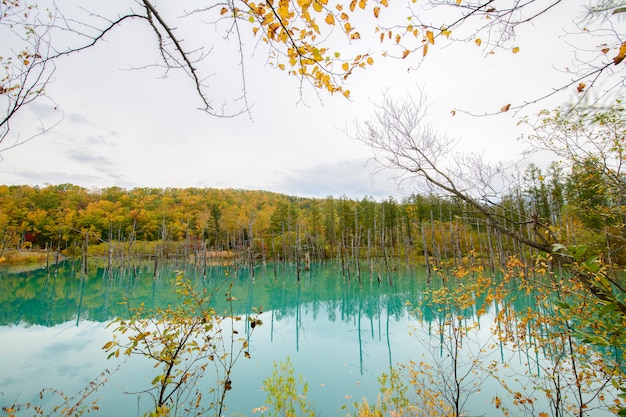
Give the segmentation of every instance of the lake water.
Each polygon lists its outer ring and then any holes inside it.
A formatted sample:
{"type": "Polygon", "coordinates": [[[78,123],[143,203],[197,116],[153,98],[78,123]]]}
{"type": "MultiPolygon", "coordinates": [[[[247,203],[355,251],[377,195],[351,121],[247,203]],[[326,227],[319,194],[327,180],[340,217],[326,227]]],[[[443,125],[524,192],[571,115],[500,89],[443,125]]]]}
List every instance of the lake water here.
{"type": "MultiPolygon", "coordinates": [[[[263,325],[255,330],[250,341],[251,359],[243,359],[237,364],[228,398],[226,416],[252,416],[254,408],[263,406],[266,394],[262,389],[262,381],[273,373],[273,361],[283,361],[289,356],[296,370],[309,384],[309,398],[320,416],[338,416],[354,412],[353,403],[366,397],[370,403],[376,403],[379,393],[378,377],[393,364],[441,355],[422,337],[415,337],[416,326],[426,330],[429,321],[438,319],[428,309],[420,311],[425,322],[420,322],[414,313],[420,304],[427,284],[425,272],[395,271],[389,280],[363,274],[360,281],[356,276],[345,278],[338,264],[315,264],[311,270],[302,273],[298,282],[293,267],[258,267],[252,280],[247,271],[216,267],[203,271],[187,269],[184,276],[201,286],[211,287],[224,280],[226,273],[234,282],[233,293],[238,300],[235,313],[244,316],[251,314],[254,308],[262,308],[263,325]]],[[[126,306],[119,303],[127,297],[132,305],[162,306],[178,302],[173,291],[175,268],[163,268],[156,280],[151,269],[109,273],[103,269],[93,270],[87,279],[80,279],[75,267],[65,262],[57,272],[40,269],[19,273],[1,272],[0,280],[0,406],[30,402],[51,408],[59,398],[49,392],[41,400],[39,394],[43,388],[52,388],[73,395],[108,368],[115,371],[92,397],[98,400],[99,410],[89,415],[106,416],[131,416],[144,414],[147,399],[131,393],[147,389],[157,372],[148,361],[139,358],[106,360],[107,355],[101,348],[112,337],[107,325],[114,317],[127,315],[126,306]]],[[[486,380],[480,392],[473,394],[464,411],[469,415],[494,415],[498,412],[491,403],[495,394],[506,397],[504,390],[494,381],[486,380]]],[[[487,314],[477,338],[487,340],[493,315],[487,314]]],[[[494,352],[495,357],[485,359],[509,362],[501,353],[494,352]]],[[[225,308],[216,301],[216,310],[225,308]]]]}

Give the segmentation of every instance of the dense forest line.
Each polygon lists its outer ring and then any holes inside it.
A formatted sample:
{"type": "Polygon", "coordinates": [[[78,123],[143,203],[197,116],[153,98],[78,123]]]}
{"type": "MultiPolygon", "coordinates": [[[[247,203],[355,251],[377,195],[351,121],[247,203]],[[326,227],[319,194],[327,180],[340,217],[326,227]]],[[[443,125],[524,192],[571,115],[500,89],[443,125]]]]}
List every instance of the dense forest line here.
{"type": "MultiPolygon", "coordinates": [[[[512,255],[529,261],[533,251],[486,223],[481,215],[459,200],[431,195],[411,195],[399,201],[391,197],[378,202],[369,196],[357,201],[346,197],[303,198],[262,191],[231,189],[119,188],[89,189],[69,184],[44,186],[0,186],[0,256],[10,257],[11,252],[33,249],[41,249],[71,257],[103,258],[111,266],[142,259],[161,260],[174,258],[206,263],[214,258],[236,257],[244,261],[291,261],[305,265],[312,260],[337,259],[348,268],[360,268],[360,261],[377,261],[389,268],[396,263],[455,266],[468,254],[479,259],[486,266],[498,268],[512,255]]],[[[611,263],[624,264],[622,219],[615,215],[622,198],[607,186],[600,173],[590,160],[588,166],[576,166],[567,173],[555,162],[544,172],[534,164],[529,165],[516,185],[510,187],[496,206],[507,228],[534,239],[539,237],[549,243],[558,232],[558,241],[585,246],[589,253],[602,256],[611,263]]]]}

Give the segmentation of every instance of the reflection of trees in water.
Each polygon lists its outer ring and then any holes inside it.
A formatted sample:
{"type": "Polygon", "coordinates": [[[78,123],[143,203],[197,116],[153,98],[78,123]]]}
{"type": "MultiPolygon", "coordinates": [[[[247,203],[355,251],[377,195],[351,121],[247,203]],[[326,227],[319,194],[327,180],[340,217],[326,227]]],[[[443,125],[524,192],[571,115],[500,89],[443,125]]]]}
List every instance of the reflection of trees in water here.
{"type": "MultiPolygon", "coordinates": [[[[238,300],[234,313],[242,315],[249,314],[255,308],[262,308],[265,312],[274,311],[275,321],[295,316],[299,323],[304,315],[316,320],[321,313],[331,322],[355,323],[362,317],[370,322],[369,332],[374,333],[375,321],[401,320],[419,306],[421,320],[433,321],[436,315],[423,300],[426,287],[426,271],[394,271],[393,287],[386,281],[350,281],[342,278],[340,264],[313,264],[311,270],[302,274],[299,284],[293,271],[286,271],[283,278],[274,275],[272,266],[258,269],[254,280],[250,279],[245,269],[214,267],[207,271],[190,268],[184,273],[195,285],[212,288],[222,285],[225,280],[234,280],[233,294],[238,300]]],[[[127,314],[126,308],[118,303],[127,298],[133,306],[143,302],[148,307],[158,307],[177,302],[172,290],[176,273],[173,267],[163,266],[156,280],[150,267],[115,271],[111,274],[104,268],[91,268],[90,276],[78,277],[71,263],[63,263],[56,274],[51,274],[44,269],[3,276],[0,280],[0,324],[25,323],[49,326],[81,318],[102,322],[127,314]]],[[[513,298],[513,308],[520,309],[523,303],[530,302],[532,298],[513,298]]],[[[218,300],[213,307],[219,312],[228,307],[218,300]]],[[[479,309],[484,300],[478,299],[473,309],[479,309]]]]}

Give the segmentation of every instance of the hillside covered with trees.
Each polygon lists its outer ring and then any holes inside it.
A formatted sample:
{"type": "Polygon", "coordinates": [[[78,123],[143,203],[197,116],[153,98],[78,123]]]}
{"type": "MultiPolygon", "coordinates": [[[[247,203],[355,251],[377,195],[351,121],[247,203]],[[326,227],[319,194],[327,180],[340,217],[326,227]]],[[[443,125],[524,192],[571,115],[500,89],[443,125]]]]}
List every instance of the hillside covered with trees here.
{"type": "MultiPolygon", "coordinates": [[[[412,195],[398,201],[391,197],[382,201],[367,197],[357,201],[346,197],[304,198],[267,192],[232,189],[173,189],[139,188],[127,190],[117,187],[90,190],[71,184],[40,186],[0,186],[0,231],[1,255],[10,258],[11,252],[32,249],[42,249],[68,256],[90,255],[107,259],[111,267],[131,260],[172,258],[203,261],[208,257],[226,253],[250,261],[295,261],[337,259],[349,264],[362,260],[380,260],[397,263],[453,266],[470,252],[488,266],[498,268],[512,255],[531,261],[532,250],[486,222],[482,214],[462,200],[434,195],[412,195]]],[[[603,257],[611,263],[624,265],[624,241],[619,190],[612,188],[595,165],[597,161],[591,159],[565,172],[561,164],[553,163],[545,171],[533,164],[528,165],[520,180],[494,205],[506,228],[528,238],[557,243],[569,245],[584,245],[589,254],[603,257]]]]}

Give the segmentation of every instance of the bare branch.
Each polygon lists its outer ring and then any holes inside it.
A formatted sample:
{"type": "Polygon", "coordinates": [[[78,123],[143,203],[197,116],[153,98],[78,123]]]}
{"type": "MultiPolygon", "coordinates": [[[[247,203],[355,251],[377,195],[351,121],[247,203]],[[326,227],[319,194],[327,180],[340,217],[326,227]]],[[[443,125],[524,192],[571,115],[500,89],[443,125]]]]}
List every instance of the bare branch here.
{"type": "Polygon", "coordinates": [[[400,182],[418,182],[444,194],[459,199],[481,215],[490,226],[533,248],[549,253],[553,250],[545,239],[533,240],[512,228],[507,227],[491,205],[485,204],[491,196],[492,182],[497,174],[486,167],[478,155],[473,155],[468,160],[464,155],[453,155],[454,140],[435,134],[426,119],[426,105],[423,97],[416,101],[409,95],[401,104],[384,95],[382,104],[378,105],[373,120],[366,122],[363,127],[357,127],[355,138],[373,149],[375,162],[382,168],[396,170],[400,182]]]}

